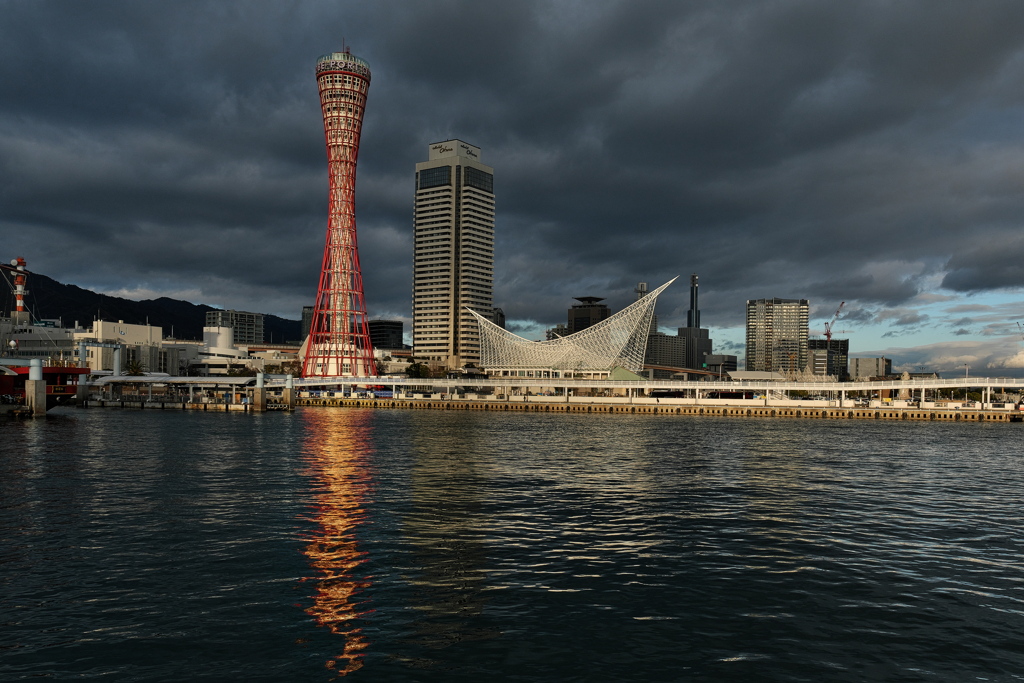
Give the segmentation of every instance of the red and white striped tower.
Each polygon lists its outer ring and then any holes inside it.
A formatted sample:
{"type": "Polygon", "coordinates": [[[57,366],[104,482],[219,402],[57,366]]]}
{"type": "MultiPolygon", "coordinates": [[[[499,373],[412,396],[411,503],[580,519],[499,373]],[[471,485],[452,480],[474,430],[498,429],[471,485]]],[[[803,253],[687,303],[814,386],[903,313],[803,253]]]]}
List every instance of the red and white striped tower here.
{"type": "Polygon", "coordinates": [[[329,215],[326,242],[318,289],[302,372],[303,377],[369,377],[377,375],[370,340],[357,245],[354,201],[357,157],[363,115],[371,74],[367,63],[346,51],[320,56],[316,70],[323,117],[329,169],[329,215]]]}
{"type": "Polygon", "coordinates": [[[12,313],[12,321],[16,324],[27,324],[30,322],[29,315],[24,302],[24,296],[29,292],[25,289],[26,281],[26,267],[27,263],[23,257],[17,257],[11,261],[11,265],[16,269],[16,273],[13,278],[15,303],[15,309],[12,313]]]}

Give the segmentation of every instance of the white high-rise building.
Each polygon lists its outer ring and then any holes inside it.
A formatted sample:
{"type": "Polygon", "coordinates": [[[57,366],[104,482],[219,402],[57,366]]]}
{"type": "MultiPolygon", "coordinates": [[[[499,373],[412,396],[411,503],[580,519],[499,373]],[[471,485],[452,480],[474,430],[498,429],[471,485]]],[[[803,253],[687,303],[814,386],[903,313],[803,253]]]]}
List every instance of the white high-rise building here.
{"type": "Polygon", "coordinates": [[[449,368],[460,367],[468,363],[480,364],[480,335],[476,321],[466,308],[491,319],[493,309],[494,212],[493,169],[480,162],[480,149],[459,140],[450,140],[429,145],[429,160],[417,164],[414,225],[413,351],[416,359],[441,361],[449,368]]]}

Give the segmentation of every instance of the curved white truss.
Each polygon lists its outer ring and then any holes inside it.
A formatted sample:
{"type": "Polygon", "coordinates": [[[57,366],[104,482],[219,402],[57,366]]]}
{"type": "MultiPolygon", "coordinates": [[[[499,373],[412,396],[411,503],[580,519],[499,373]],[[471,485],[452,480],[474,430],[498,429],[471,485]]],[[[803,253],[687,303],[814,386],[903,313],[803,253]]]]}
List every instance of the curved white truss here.
{"type": "Polygon", "coordinates": [[[473,311],[480,329],[481,365],[487,369],[545,369],[576,372],[608,372],[618,366],[637,372],[642,370],[649,331],[658,295],[678,278],[674,278],[614,315],[579,332],[554,340],[539,342],[531,341],[507,331],[473,311]]]}

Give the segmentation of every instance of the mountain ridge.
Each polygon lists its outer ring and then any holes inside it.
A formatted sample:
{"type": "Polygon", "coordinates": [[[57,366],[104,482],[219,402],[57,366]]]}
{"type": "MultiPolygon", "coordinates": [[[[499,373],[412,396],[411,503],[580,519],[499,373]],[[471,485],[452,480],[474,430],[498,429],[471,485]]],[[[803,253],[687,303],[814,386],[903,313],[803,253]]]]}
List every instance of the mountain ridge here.
{"type": "MultiPolygon", "coordinates": [[[[120,321],[130,324],[148,324],[162,328],[164,337],[201,340],[207,311],[219,310],[212,306],[164,297],[137,301],[99,293],[71,284],[65,284],[40,273],[28,273],[26,304],[35,319],[58,319],[65,325],[78,324],[88,326],[93,320],[120,321]]],[[[299,340],[302,322],[264,313],[264,342],[275,343],[299,340]]],[[[5,287],[3,312],[13,310],[14,298],[9,288],[5,287]]]]}

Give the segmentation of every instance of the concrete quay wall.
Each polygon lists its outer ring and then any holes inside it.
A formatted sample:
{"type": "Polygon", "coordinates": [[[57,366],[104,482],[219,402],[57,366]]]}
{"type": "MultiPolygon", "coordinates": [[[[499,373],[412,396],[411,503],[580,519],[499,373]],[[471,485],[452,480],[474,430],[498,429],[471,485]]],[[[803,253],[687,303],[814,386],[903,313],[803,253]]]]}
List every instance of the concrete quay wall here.
{"type": "MultiPolygon", "coordinates": [[[[89,408],[101,407],[112,408],[139,409],[176,410],[194,410],[212,412],[257,412],[256,405],[239,403],[229,404],[221,403],[142,401],[114,399],[110,400],[106,399],[100,400],[92,399],[77,404],[82,407],[89,408]]],[[[288,410],[288,405],[275,403],[267,403],[267,410],[288,410]]]]}
{"type": "Polygon", "coordinates": [[[661,405],[618,403],[571,403],[471,400],[364,398],[297,398],[296,406],[347,407],[432,410],[476,410],[497,411],[637,414],[773,418],[871,420],[875,419],[929,421],[1016,422],[1023,421],[1019,411],[993,410],[956,410],[882,407],[876,408],[796,407],[698,405],[661,405]]]}
{"type": "MultiPolygon", "coordinates": [[[[636,414],[692,416],[747,417],[765,418],[884,420],[999,422],[1021,422],[1024,418],[1020,411],[969,409],[948,409],[885,407],[837,407],[665,404],[616,402],[572,403],[545,401],[540,402],[472,399],[310,398],[303,397],[295,400],[297,406],[322,407],[358,407],[388,409],[438,410],[472,410],[529,412],[636,414]]],[[[133,409],[192,410],[211,412],[257,412],[253,404],[194,403],[120,400],[89,400],[80,405],[84,407],[99,407],[133,409]]],[[[267,410],[288,410],[287,404],[267,403],[267,410]]]]}

